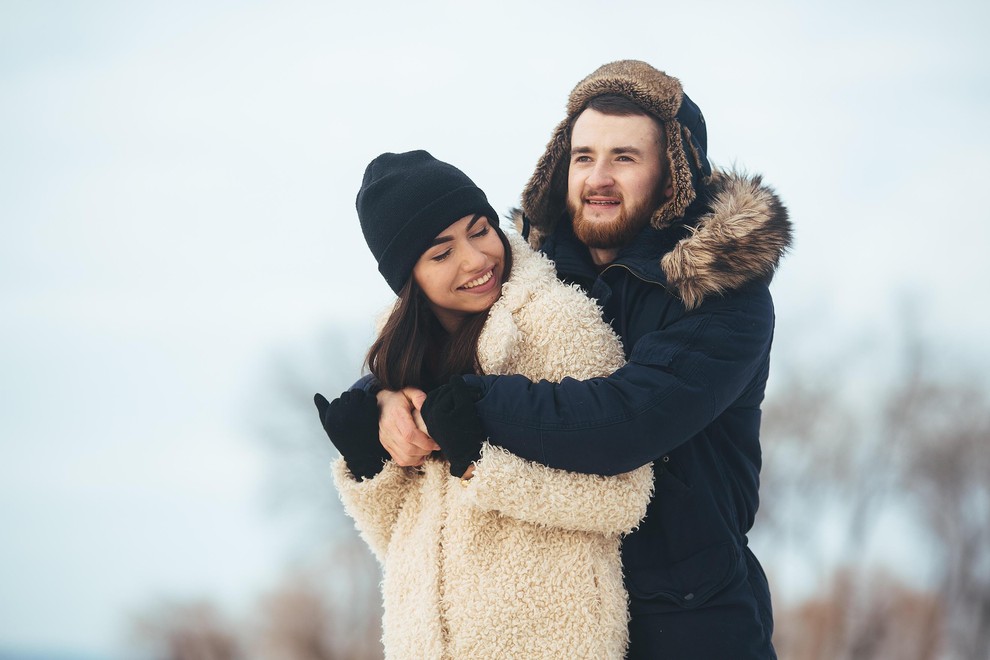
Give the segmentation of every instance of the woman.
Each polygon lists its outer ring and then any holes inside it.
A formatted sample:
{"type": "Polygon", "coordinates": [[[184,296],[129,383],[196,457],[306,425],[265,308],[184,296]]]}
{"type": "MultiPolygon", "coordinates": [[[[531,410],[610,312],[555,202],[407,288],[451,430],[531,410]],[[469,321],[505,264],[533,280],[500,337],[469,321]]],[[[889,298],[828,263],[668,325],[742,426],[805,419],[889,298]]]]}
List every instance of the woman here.
{"type": "Polygon", "coordinates": [[[363,231],[382,274],[399,297],[368,354],[368,367],[381,386],[395,390],[412,385],[430,392],[421,413],[440,448],[418,468],[402,468],[391,461],[378,441],[378,409],[373,395],[359,390],[347,391],[332,403],[315,395],[323,426],[343,457],[334,464],[333,475],[346,509],[383,566],[383,642],[388,658],[621,658],[626,648],[628,619],[619,554],[619,538],[636,526],[645,513],[653,485],[650,467],[610,478],[557,471],[523,460],[487,443],[473,410],[474,398],[456,375],[469,372],[495,374],[520,373],[532,379],[592,378],[609,374],[623,364],[622,346],[595,306],[581,291],[557,281],[553,265],[515,236],[507,238],[483,192],[462,172],[422,151],[378,156],[367,168],[356,204],[363,231]]]}

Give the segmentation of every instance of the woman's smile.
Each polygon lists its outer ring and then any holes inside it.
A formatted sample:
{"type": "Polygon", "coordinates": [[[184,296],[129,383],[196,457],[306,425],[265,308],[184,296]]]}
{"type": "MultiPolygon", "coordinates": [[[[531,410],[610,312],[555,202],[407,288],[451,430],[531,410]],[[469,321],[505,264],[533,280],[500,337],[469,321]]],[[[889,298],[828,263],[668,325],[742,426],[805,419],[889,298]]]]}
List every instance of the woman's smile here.
{"type": "Polygon", "coordinates": [[[485,293],[491,289],[497,282],[495,280],[495,268],[493,267],[480,277],[472,280],[460,287],[460,289],[477,293],[485,293]]]}

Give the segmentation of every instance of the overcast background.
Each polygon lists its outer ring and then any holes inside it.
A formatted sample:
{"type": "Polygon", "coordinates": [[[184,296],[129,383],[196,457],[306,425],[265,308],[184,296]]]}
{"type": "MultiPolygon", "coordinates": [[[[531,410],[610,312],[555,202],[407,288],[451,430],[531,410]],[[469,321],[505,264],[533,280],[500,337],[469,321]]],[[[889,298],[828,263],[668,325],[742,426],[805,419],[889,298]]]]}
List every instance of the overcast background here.
{"type": "Polygon", "coordinates": [[[110,658],[119,651],[127,614],[155,598],[204,594],[236,607],[268,586],[299,546],[302,525],[270,506],[271,452],[257,440],[256,419],[266,409],[271,375],[282,361],[308,361],[332,341],[346,345],[354,373],[326,375],[327,394],[354,375],[375,314],[390,298],[359,232],[353,202],[365,164],[380,152],[424,148],[467,171],[501,211],[515,205],[574,84],[605,61],[641,58],[677,77],[706,114],[712,161],[762,173],[784,198],[796,227],[796,244],[773,284],[778,313],[776,367],[790,369],[824,358],[846,341],[865,341],[863,370],[882,373],[904,323],[968,363],[986,358],[989,215],[982,198],[990,149],[990,5],[976,2],[553,2],[72,2],[0,0],[0,643],[3,649],[60,649],[110,658]]]}

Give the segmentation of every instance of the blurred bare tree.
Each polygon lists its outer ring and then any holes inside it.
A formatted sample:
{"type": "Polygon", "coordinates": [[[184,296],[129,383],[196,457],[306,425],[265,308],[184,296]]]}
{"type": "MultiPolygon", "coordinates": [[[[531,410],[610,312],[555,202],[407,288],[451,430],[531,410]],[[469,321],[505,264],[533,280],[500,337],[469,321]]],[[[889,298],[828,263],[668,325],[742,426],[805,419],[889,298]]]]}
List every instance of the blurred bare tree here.
{"type": "Polygon", "coordinates": [[[360,539],[352,521],[344,513],[330,475],[330,464],[337,454],[322,428],[312,399],[315,392],[322,392],[331,400],[357,380],[366,349],[371,344],[371,323],[365,328],[338,328],[318,340],[309,356],[297,349],[273,361],[269,379],[263,388],[265,405],[259,406],[254,428],[271,455],[272,499],[279,514],[289,511],[302,512],[305,534],[297,566],[283,584],[262,601],[257,628],[263,632],[254,644],[265,651],[262,657],[289,660],[321,660],[333,658],[373,659],[382,657],[381,636],[380,569],[369,549],[360,539]]]}
{"type": "Polygon", "coordinates": [[[263,599],[259,613],[257,640],[253,645],[261,654],[257,657],[281,660],[376,660],[382,657],[381,638],[381,608],[378,587],[378,569],[361,541],[356,539],[348,543],[337,543],[329,553],[314,565],[289,575],[277,589],[263,599]]]}
{"type": "Polygon", "coordinates": [[[871,660],[925,660],[936,657],[940,634],[938,601],[934,596],[910,589],[888,574],[878,572],[871,575],[867,589],[863,589],[858,576],[846,571],[838,571],[827,588],[819,595],[790,608],[775,612],[776,631],[774,642],[781,660],[832,660],[840,658],[871,660]],[[846,611],[849,603],[855,600],[866,600],[857,620],[852,621],[846,611]],[[859,591],[866,594],[866,599],[852,594],[859,591]]]}
{"type": "Polygon", "coordinates": [[[818,575],[818,594],[800,604],[776,608],[776,642],[781,660],[897,658],[938,658],[986,660],[990,646],[990,480],[990,391],[984,379],[963,372],[949,360],[935,358],[917,338],[907,333],[897,370],[886,384],[878,375],[849,397],[849,376],[840,369],[853,358],[828,364],[828,376],[791,372],[765,405],[762,504],[757,532],[764,547],[786,548],[783,554],[804,559],[804,565],[818,575]],[[891,539],[880,538],[883,518],[893,513],[910,520],[920,535],[896,541],[916,545],[916,569],[924,585],[922,592],[877,569],[869,550],[891,539]],[[828,520],[829,540],[840,539],[839,547],[825,557],[822,520],[828,520]]]}
{"type": "Polygon", "coordinates": [[[369,549],[358,536],[352,521],[344,514],[330,476],[330,463],[337,455],[320,424],[312,398],[317,390],[332,398],[356,381],[369,339],[363,330],[340,328],[317,340],[309,352],[296,348],[274,357],[264,375],[264,381],[249,406],[248,430],[262,441],[271,458],[269,497],[275,516],[297,515],[302,519],[299,549],[283,579],[262,596],[249,616],[236,621],[221,615],[217,606],[204,602],[156,605],[135,616],[131,623],[135,651],[142,657],[166,660],[377,660],[383,657],[381,638],[380,570],[369,549]]]}
{"type": "Polygon", "coordinates": [[[990,655],[990,394],[977,380],[940,381],[927,376],[925,354],[918,351],[901,386],[894,391],[885,410],[885,418],[893,440],[900,445],[902,489],[930,533],[939,560],[934,567],[935,587],[945,606],[945,638],[948,657],[963,660],[986,660],[990,655]]]}
{"type": "Polygon", "coordinates": [[[234,625],[230,622],[210,603],[203,601],[187,602],[166,602],[158,604],[137,615],[132,622],[130,636],[135,651],[139,656],[159,660],[240,660],[245,657],[234,625]]]}
{"type": "MultiPolygon", "coordinates": [[[[781,660],[986,660],[990,641],[990,410],[990,390],[984,378],[973,376],[944,358],[935,358],[916,337],[906,333],[905,349],[883,370],[876,367],[875,346],[855,346],[848,353],[819,360],[817,368],[791,366],[774,373],[775,385],[764,406],[764,459],[760,519],[753,537],[769,570],[775,601],[775,643],[781,660]],[[892,515],[909,523],[893,543],[911,547],[916,557],[912,576],[878,567],[877,548],[891,545],[882,525],[892,515]],[[812,595],[799,602],[786,601],[774,570],[774,558],[798,562],[815,577],[812,595]]],[[[277,513],[302,512],[307,533],[301,554],[283,580],[266,593],[249,619],[235,625],[203,602],[148,609],[135,620],[136,635],[155,658],[170,660],[246,659],[313,660],[381,658],[379,568],[341,508],[327,468],[335,453],[320,427],[311,398],[317,390],[332,398],[355,381],[369,336],[340,330],[323,339],[312,354],[277,358],[267,376],[251,427],[271,451],[272,499],[277,513]]]]}
{"type": "Polygon", "coordinates": [[[246,431],[258,438],[268,452],[271,461],[269,499],[276,513],[303,512],[321,539],[340,531],[343,512],[329,474],[329,464],[338,455],[322,429],[313,401],[314,394],[319,391],[332,400],[358,379],[366,350],[371,343],[369,328],[335,328],[316,339],[311,345],[288,347],[272,355],[262,375],[262,380],[248,405],[250,412],[246,431]]]}
{"type": "MultiPolygon", "coordinates": [[[[784,383],[764,404],[762,435],[764,465],[761,474],[759,523],[755,534],[770,537],[774,544],[784,544],[812,565],[822,565],[818,534],[824,517],[829,513],[825,506],[838,506],[846,494],[847,479],[856,462],[853,458],[862,442],[863,429],[860,421],[842,400],[835,376],[812,376],[790,373],[782,377],[784,383]]],[[[858,497],[866,496],[865,492],[859,490],[858,497]]]]}

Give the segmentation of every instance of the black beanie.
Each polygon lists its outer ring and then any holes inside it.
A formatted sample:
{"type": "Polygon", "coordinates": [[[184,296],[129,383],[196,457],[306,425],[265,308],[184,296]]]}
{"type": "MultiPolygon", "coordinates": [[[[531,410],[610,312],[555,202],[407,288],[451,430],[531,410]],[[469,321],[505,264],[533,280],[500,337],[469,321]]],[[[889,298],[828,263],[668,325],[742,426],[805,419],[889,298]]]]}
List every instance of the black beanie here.
{"type": "Polygon", "coordinates": [[[465,216],[475,213],[483,214],[493,226],[498,224],[498,218],[483,192],[460,169],[436,159],[426,151],[419,150],[399,154],[383,153],[367,166],[356,200],[357,213],[367,244],[378,262],[379,270],[391,288],[398,294],[406,283],[418,259],[442,231],[465,216]]]}

